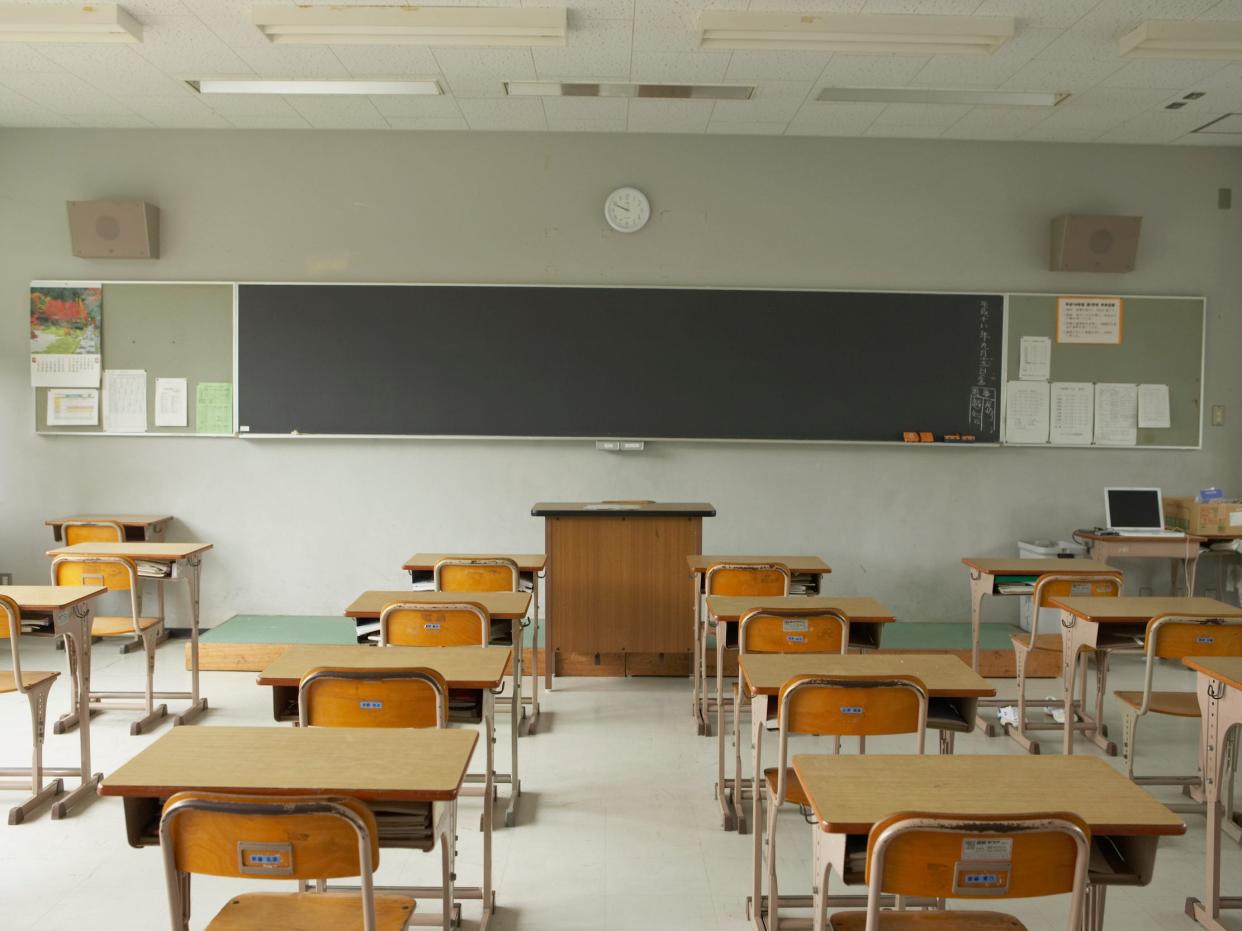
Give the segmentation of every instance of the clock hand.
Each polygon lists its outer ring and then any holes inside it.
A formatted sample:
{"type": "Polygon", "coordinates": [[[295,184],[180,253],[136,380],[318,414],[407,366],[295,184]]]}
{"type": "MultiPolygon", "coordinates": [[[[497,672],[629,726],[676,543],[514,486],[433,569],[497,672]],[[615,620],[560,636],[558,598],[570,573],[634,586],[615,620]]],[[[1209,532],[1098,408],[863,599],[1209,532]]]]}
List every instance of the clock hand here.
{"type": "Polygon", "coordinates": [[[626,212],[630,212],[630,208],[623,205],[619,203],[614,204],[617,208],[626,212]]]}

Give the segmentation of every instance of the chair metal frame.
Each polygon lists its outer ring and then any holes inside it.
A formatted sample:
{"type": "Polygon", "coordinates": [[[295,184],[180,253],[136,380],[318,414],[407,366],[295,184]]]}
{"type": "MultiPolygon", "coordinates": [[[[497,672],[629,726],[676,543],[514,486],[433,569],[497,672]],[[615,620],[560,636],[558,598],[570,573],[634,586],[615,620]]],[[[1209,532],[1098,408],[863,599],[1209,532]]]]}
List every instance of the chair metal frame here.
{"type": "MultiPolygon", "coordinates": [[[[279,806],[272,804],[272,798],[240,795],[213,799],[189,797],[190,793],[178,793],[164,806],[159,825],[159,837],[163,857],[172,931],[188,931],[190,914],[190,890],[192,873],[180,871],[177,866],[172,834],[173,826],[180,815],[189,811],[200,811],[277,818],[289,816],[322,814],[339,818],[355,829],[358,839],[359,878],[364,931],[377,931],[377,924],[373,875],[378,863],[378,856],[372,859],[372,843],[378,848],[377,838],[373,839],[367,821],[340,799],[329,797],[290,797],[280,800],[279,806]]],[[[262,877],[272,879],[285,877],[262,877]]]]}
{"type": "MultiPolygon", "coordinates": [[[[1119,597],[1122,591],[1123,575],[1119,571],[1089,575],[1045,573],[1037,579],[1032,594],[1031,627],[1023,643],[1015,637],[1011,642],[1015,655],[1018,719],[1017,725],[1002,724],[1003,733],[1029,753],[1038,754],[1042,747],[1030,732],[1042,730],[1061,731],[1063,726],[1053,721],[1029,721],[1027,715],[1027,708],[1061,708],[1065,704],[1061,698],[1031,700],[1026,697],[1027,679],[1025,669],[1029,655],[1039,649],[1040,617],[1045,591],[1058,584],[1087,585],[1091,597],[1119,597]],[[1112,583],[1116,590],[1110,595],[1095,593],[1095,585],[1112,583]]],[[[1068,720],[1064,726],[1107,738],[1107,730],[1102,721],[1110,648],[1103,648],[1093,651],[1083,651],[1078,658],[1081,682],[1076,708],[1082,720],[1068,720]],[[1087,669],[1091,656],[1096,662],[1096,696],[1094,717],[1087,714],[1087,669]]],[[[1005,699],[982,699],[980,704],[999,705],[1010,703],[1005,699]]],[[[1100,743],[1107,753],[1111,744],[1100,743]]],[[[1115,755],[1116,749],[1114,745],[1110,755],[1115,755]]]]}
{"type": "MultiPolygon", "coordinates": [[[[776,831],[779,813],[787,792],[789,723],[790,707],[799,693],[809,689],[876,689],[907,690],[913,692],[918,702],[917,724],[915,731],[917,754],[924,755],[929,697],[925,684],[914,676],[799,676],[783,686],[779,699],[778,714],[779,728],[776,787],[774,791],[768,790],[758,743],[755,748],[754,771],[756,787],[752,794],[752,816],[754,827],[753,854],[754,858],[753,889],[748,908],[758,931],[776,931],[780,925],[779,907],[805,907],[814,904],[814,895],[780,896],[776,872],[776,831]],[[765,858],[766,862],[767,894],[763,893],[765,858]],[[766,825],[767,841],[764,845],[761,824],[766,825]],[[764,803],[767,807],[766,821],[762,820],[764,803]]],[[[853,897],[847,897],[842,901],[824,900],[822,904],[848,904],[853,897]]],[[[859,753],[865,753],[865,739],[860,737],[859,753]]],[[[834,753],[839,752],[839,734],[834,741],[834,753]]],[[[819,876],[818,860],[813,876],[819,876]]]]}
{"type": "MultiPolygon", "coordinates": [[[[155,690],[154,685],[155,652],[165,627],[163,616],[159,617],[156,624],[144,629],[140,626],[141,608],[140,577],[134,560],[124,556],[70,555],[55,556],[51,564],[51,584],[60,586],[59,571],[63,565],[108,565],[121,567],[127,576],[131,619],[135,635],[145,651],[145,690],[91,690],[88,697],[90,711],[123,710],[140,710],[145,712],[138,720],[131,722],[130,734],[136,736],[145,732],[168,716],[167,704],[155,705],[155,698],[184,698],[187,693],[155,690]]],[[[66,648],[75,704],[77,691],[76,661],[74,652],[66,648]]],[[[83,572],[82,584],[90,584],[87,579],[97,579],[97,584],[115,592],[103,574],[93,576],[83,572]]]]}

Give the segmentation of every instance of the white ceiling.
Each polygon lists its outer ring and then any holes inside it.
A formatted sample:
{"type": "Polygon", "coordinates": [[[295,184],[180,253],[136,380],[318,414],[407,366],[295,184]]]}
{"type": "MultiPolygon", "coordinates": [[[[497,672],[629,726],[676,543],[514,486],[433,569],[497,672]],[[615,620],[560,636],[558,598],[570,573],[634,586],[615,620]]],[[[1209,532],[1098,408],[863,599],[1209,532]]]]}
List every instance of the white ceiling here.
{"type": "MultiPolygon", "coordinates": [[[[1242,136],[1187,134],[1224,113],[1242,112],[1242,63],[1186,60],[1121,60],[1116,39],[1143,19],[1242,20],[1242,0],[520,0],[524,6],[569,6],[570,30],[567,48],[505,49],[435,49],[393,46],[292,47],[271,45],[250,22],[251,0],[121,0],[145,28],[142,45],[0,45],[0,127],[242,128],[568,131],[818,135],[1218,145],[1242,144],[1242,136]],[[741,10],[1006,15],[1018,18],[1017,36],[992,56],[866,56],[810,51],[705,51],[697,49],[697,13],[706,8],[741,10]],[[183,84],[186,79],[223,76],[286,78],[438,78],[447,93],[440,97],[200,97],[183,84]],[[503,80],[536,80],[755,83],[759,89],[750,101],[505,98],[503,80]],[[813,99],[822,86],[907,86],[1070,91],[1074,96],[1055,109],[818,102],[813,99]],[[1173,112],[1163,106],[1194,90],[1207,95],[1173,112]]],[[[436,0],[436,5],[513,6],[518,0],[436,0]]],[[[368,0],[360,5],[401,5],[397,0],[368,0]]],[[[48,5],[61,0],[24,0],[48,5]]]]}

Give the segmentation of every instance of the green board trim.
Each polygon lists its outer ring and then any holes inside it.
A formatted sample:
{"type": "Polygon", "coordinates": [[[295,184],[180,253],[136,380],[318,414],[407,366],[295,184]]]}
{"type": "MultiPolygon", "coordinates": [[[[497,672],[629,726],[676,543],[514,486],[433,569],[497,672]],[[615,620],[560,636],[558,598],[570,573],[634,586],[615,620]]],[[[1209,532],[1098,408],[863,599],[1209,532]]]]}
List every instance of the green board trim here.
{"type": "Polygon", "coordinates": [[[356,625],[354,619],[336,616],[235,615],[222,623],[201,633],[200,640],[205,643],[308,644],[353,644],[357,642],[356,625]]]}

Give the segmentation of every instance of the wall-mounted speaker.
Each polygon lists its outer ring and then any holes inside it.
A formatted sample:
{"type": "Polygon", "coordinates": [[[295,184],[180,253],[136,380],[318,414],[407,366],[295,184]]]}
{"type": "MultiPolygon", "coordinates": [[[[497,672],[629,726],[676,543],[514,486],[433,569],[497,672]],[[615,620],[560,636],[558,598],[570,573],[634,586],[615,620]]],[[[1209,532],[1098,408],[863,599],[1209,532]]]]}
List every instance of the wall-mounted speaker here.
{"type": "Polygon", "coordinates": [[[139,200],[100,201],[68,201],[67,205],[72,249],[74,256],[85,258],[159,258],[159,208],[153,205],[139,200]]]}
{"type": "Polygon", "coordinates": [[[1122,273],[1134,270],[1142,218],[1128,216],[1081,215],[1064,215],[1053,219],[1051,230],[1051,271],[1101,272],[1122,273]]]}

